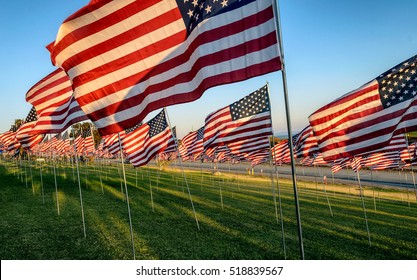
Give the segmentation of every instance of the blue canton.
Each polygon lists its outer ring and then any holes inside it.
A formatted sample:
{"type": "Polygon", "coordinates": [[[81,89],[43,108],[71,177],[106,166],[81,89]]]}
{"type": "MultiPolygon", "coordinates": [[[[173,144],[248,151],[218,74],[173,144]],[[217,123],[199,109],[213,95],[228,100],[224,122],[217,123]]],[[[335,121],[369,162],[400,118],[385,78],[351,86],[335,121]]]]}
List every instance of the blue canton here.
{"type": "Polygon", "coordinates": [[[256,0],[178,0],[176,1],[187,29],[187,35],[189,35],[198,24],[207,18],[223,13],[239,8],[256,0]]]}
{"type": "Polygon", "coordinates": [[[399,103],[409,100],[415,97],[417,93],[417,55],[400,64],[384,73],[377,78],[379,85],[379,92],[381,101],[384,108],[388,108],[399,103]]]}
{"type": "Polygon", "coordinates": [[[30,111],[25,120],[25,123],[32,122],[37,120],[37,115],[35,107],[32,107],[30,111]]]}
{"type": "Polygon", "coordinates": [[[265,86],[260,89],[254,92],[249,95],[238,101],[233,103],[229,106],[231,115],[233,121],[238,119],[247,117],[265,112],[270,111],[270,105],[267,86],[265,86]]]}
{"type": "Polygon", "coordinates": [[[156,135],[160,133],[164,130],[165,130],[168,125],[167,124],[164,111],[163,109],[160,113],[147,123],[150,127],[149,132],[149,137],[151,138],[156,135]]]}
{"type": "Polygon", "coordinates": [[[204,131],[205,127],[204,126],[202,127],[199,129],[198,128],[197,135],[197,139],[195,140],[200,140],[204,138],[204,131]]]}

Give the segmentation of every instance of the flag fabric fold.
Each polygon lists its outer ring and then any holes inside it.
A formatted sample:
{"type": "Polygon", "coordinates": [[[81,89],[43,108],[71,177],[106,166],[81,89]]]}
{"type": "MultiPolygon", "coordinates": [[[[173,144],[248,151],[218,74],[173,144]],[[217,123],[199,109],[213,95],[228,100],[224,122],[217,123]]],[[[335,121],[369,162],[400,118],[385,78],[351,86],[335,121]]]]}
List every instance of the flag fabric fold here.
{"type": "Polygon", "coordinates": [[[19,128],[16,133],[16,138],[20,143],[23,149],[27,149],[25,150],[31,149],[37,144],[41,142],[44,136],[45,135],[39,134],[33,134],[31,133],[36,122],[38,118],[37,117],[37,113],[35,107],[32,107],[26,118],[24,122],[19,128]]]}
{"type": "Polygon", "coordinates": [[[85,114],[81,109],[74,97],[71,82],[68,76],[62,69],[58,68],[34,85],[26,94],[26,101],[33,105],[36,109],[37,115],[37,120],[30,133],[33,134],[50,134],[62,132],[74,123],[89,120],[85,114]]]}

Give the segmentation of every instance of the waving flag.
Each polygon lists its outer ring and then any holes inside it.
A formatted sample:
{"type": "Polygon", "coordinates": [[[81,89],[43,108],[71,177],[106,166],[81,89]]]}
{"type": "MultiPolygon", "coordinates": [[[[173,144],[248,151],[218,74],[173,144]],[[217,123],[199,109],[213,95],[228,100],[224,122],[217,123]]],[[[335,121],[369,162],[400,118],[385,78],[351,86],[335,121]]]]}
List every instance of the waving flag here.
{"type": "Polygon", "coordinates": [[[95,124],[101,135],[111,134],[133,126],[143,120],[149,112],[170,105],[197,100],[208,88],[218,85],[240,81],[281,69],[280,54],[277,40],[273,7],[273,0],[195,0],[191,1],[177,0],[94,0],[64,21],[59,30],[54,44],[50,46],[52,61],[66,71],[73,83],[74,95],[83,110],[95,124]]]}
{"type": "Polygon", "coordinates": [[[35,107],[32,107],[26,118],[24,122],[19,128],[16,133],[16,138],[24,149],[31,149],[37,144],[41,142],[44,136],[44,135],[37,134],[33,134],[29,133],[33,130],[33,126],[34,126],[37,119],[37,115],[35,107]]]}
{"type": "Polygon", "coordinates": [[[135,167],[145,165],[154,157],[165,150],[173,136],[166,120],[165,112],[163,109],[160,113],[148,122],[131,132],[126,134],[123,140],[123,148],[128,155],[129,160],[135,167]]]}
{"type": "Polygon", "coordinates": [[[56,149],[59,155],[64,155],[70,152],[71,150],[70,140],[69,138],[68,131],[66,131],[60,138],[56,146],[56,149]]]}
{"type": "Polygon", "coordinates": [[[189,133],[185,136],[183,138],[181,142],[180,152],[182,159],[196,158],[200,156],[204,151],[203,141],[204,137],[204,126],[197,130],[189,133]]]}
{"type": "Polygon", "coordinates": [[[350,159],[348,158],[342,158],[334,161],[331,166],[331,169],[333,173],[336,173],[343,169],[348,167],[350,163],[350,159]]]}
{"type": "Polygon", "coordinates": [[[30,89],[26,95],[26,101],[32,104],[35,108],[38,116],[36,123],[34,124],[30,134],[46,134],[59,133],[63,131],[71,125],[78,122],[84,121],[88,119],[84,112],[80,109],[78,102],[74,99],[71,83],[68,76],[62,69],[58,68],[50,74],[41,80],[30,89]]]}
{"type": "Polygon", "coordinates": [[[7,151],[12,151],[12,150],[20,148],[20,143],[16,138],[16,134],[19,127],[13,124],[8,132],[2,134],[2,140],[5,147],[7,147],[7,151]]]}
{"type": "Polygon", "coordinates": [[[299,158],[306,157],[310,156],[310,157],[314,156],[314,154],[318,153],[319,148],[318,147],[317,140],[313,133],[312,129],[310,125],[307,126],[307,127],[303,129],[300,133],[296,135],[296,139],[294,143],[294,152],[296,157],[299,158]]]}
{"type": "Polygon", "coordinates": [[[284,163],[289,163],[291,160],[288,139],[284,139],[273,147],[271,150],[272,157],[273,159],[273,163],[276,165],[281,165],[284,163]]]}
{"type": "Polygon", "coordinates": [[[401,161],[400,156],[400,152],[398,151],[392,151],[390,152],[380,152],[369,155],[364,161],[363,166],[368,167],[369,167],[374,170],[381,170],[393,168],[398,168],[399,166],[399,162],[401,161]]]}
{"type": "MultiPolygon", "coordinates": [[[[256,91],[236,102],[212,113],[205,119],[204,142],[204,149],[218,146],[231,145],[240,141],[240,146],[250,146],[262,136],[269,145],[269,136],[272,135],[270,107],[267,85],[256,91]]],[[[256,152],[257,147],[253,147],[252,152],[256,152]]],[[[259,149],[264,149],[263,145],[259,145],[259,149]]]]}
{"type": "Polygon", "coordinates": [[[391,138],[395,135],[417,129],[417,56],[414,56],[382,74],[372,81],[321,108],[310,116],[309,120],[318,142],[320,151],[326,161],[346,157],[350,157],[379,149],[389,144],[391,138]]]}

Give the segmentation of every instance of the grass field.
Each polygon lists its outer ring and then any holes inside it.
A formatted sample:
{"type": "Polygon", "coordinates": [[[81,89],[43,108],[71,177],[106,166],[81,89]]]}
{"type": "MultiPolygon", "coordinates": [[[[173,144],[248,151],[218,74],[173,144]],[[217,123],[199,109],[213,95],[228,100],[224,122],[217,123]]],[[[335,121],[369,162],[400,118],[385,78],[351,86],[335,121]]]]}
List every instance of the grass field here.
{"type": "MultiPolygon", "coordinates": [[[[126,164],[128,189],[137,259],[299,259],[300,255],[292,184],[284,179],[275,180],[273,191],[270,178],[266,178],[228,174],[216,174],[186,171],[186,175],[195,208],[200,230],[197,226],[187,189],[181,171],[171,168],[159,170],[154,166],[134,169],[126,164]],[[280,219],[280,207],[275,208],[273,192],[280,193],[282,215],[280,219]]],[[[76,173],[70,165],[56,167],[59,209],[58,214],[53,167],[49,164],[42,164],[42,179],[40,165],[1,161],[0,166],[0,243],[0,259],[133,259],[127,205],[121,180],[121,168],[117,165],[81,166],[80,174],[86,233],[84,238],[79,188],[76,173]]],[[[298,186],[305,255],[305,259],[363,259],[417,259],[417,207],[415,194],[393,190],[371,189],[364,189],[366,213],[369,227],[371,247],[368,238],[361,198],[357,186],[335,185],[326,185],[326,193],[321,183],[299,181],[298,186]]]]}

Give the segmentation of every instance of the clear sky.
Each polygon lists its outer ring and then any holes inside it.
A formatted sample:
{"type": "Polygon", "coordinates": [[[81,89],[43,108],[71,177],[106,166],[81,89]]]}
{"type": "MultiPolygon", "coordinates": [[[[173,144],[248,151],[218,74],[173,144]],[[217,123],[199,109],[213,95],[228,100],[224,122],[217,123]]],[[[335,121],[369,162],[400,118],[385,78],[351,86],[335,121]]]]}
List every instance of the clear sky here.
{"type": "MultiPolygon", "coordinates": [[[[325,0],[279,0],[281,19],[292,125],[296,133],[308,124],[308,116],[323,105],[375,78],[376,76],[417,53],[417,0],[380,1],[376,0],[347,0],[343,1],[325,0]]],[[[64,19],[89,2],[88,0],[55,1],[49,0],[36,1],[22,0],[0,1],[0,61],[1,65],[0,86],[0,133],[7,131],[16,118],[25,118],[32,106],[24,101],[27,90],[45,76],[54,70],[45,46],[54,40],[60,24],[64,19]]],[[[202,98],[194,102],[169,107],[168,112],[171,123],[176,126],[180,138],[193,129],[197,129],[203,125],[205,117],[210,113],[239,99],[264,85],[268,80],[271,91],[273,122],[275,133],[286,132],[286,120],[282,86],[281,71],[270,74],[239,83],[212,88],[205,93],[202,98]]]]}

